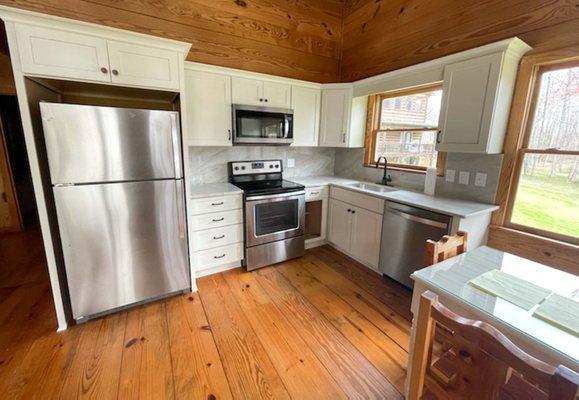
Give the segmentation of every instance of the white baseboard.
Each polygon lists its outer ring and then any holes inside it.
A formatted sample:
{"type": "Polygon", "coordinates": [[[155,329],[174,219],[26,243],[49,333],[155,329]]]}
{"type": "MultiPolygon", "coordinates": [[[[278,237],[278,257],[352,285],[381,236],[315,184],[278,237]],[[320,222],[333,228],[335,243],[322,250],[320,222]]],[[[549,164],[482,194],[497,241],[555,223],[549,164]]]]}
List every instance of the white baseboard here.
{"type": "Polygon", "coordinates": [[[309,249],[317,247],[324,245],[328,243],[327,240],[323,239],[311,239],[305,241],[305,249],[309,249]]]}

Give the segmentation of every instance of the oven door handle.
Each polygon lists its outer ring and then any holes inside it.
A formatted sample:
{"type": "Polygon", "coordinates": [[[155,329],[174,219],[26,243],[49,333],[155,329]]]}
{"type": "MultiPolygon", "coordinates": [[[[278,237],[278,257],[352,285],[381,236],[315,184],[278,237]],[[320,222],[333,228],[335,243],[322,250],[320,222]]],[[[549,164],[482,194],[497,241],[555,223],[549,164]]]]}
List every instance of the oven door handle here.
{"type": "Polygon", "coordinates": [[[265,195],[247,198],[245,202],[251,202],[260,200],[275,199],[279,198],[282,199],[289,197],[296,196],[305,195],[305,190],[303,191],[298,191],[286,193],[282,193],[269,195],[265,195]]]}

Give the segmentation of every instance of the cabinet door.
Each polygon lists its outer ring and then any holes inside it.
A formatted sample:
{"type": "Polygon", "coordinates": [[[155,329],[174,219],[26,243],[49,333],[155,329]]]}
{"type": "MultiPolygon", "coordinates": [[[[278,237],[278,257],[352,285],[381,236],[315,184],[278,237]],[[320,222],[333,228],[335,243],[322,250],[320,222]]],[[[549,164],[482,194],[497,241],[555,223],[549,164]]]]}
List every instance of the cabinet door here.
{"type": "Polygon", "coordinates": [[[353,208],[350,205],[330,198],[329,204],[328,217],[328,237],[329,241],[344,251],[349,252],[350,250],[351,224],[351,214],[348,210],[353,208]]]}
{"type": "Polygon", "coordinates": [[[91,36],[50,29],[17,24],[15,28],[23,72],[27,73],[94,81],[111,82],[111,76],[109,72],[109,63],[106,40],[91,36]]]}
{"type": "Polygon", "coordinates": [[[318,146],[320,106],[320,102],[321,90],[296,86],[292,86],[292,108],[294,111],[294,139],[293,146],[318,146]]]}
{"type": "Polygon", "coordinates": [[[287,108],[291,108],[291,85],[280,83],[265,81],[263,83],[263,99],[266,106],[274,107],[287,108]]]}
{"type": "Polygon", "coordinates": [[[254,79],[236,77],[232,77],[232,99],[234,104],[262,106],[265,104],[263,100],[263,81],[254,79]]]}
{"type": "Polygon", "coordinates": [[[170,90],[179,90],[179,53],[160,49],[113,41],[107,41],[112,78],[112,82],[134,86],[149,87],[170,90]]]}
{"type": "Polygon", "coordinates": [[[186,105],[188,126],[186,134],[189,144],[203,146],[231,146],[232,115],[231,106],[231,76],[197,71],[185,70],[185,91],[187,99],[186,105]]]}
{"type": "Polygon", "coordinates": [[[320,146],[331,147],[347,147],[348,132],[350,115],[352,93],[350,89],[327,89],[322,91],[321,121],[320,132],[320,146]]]}
{"type": "Polygon", "coordinates": [[[351,246],[350,250],[352,257],[372,267],[373,269],[378,270],[380,250],[382,225],[382,215],[359,208],[355,208],[352,215],[351,242],[351,246]]]}
{"type": "Polygon", "coordinates": [[[438,151],[471,152],[486,152],[493,114],[494,105],[502,61],[502,53],[499,53],[445,66],[442,105],[439,122],[440,135],[437,147],[438,151]]]}

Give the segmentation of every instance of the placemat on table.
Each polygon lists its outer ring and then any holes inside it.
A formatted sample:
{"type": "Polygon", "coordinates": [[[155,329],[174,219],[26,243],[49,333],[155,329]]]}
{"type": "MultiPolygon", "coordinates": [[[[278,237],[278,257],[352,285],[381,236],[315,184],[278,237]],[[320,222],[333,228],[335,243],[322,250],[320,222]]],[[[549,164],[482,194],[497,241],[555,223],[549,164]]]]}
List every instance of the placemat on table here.
{"type": "Polygon", "coordinates": [[[554,294],[544,301],[534,313],[535,316],[572,334],[579,336],[579,302],[570,299],[557,294],[554,294]]]}

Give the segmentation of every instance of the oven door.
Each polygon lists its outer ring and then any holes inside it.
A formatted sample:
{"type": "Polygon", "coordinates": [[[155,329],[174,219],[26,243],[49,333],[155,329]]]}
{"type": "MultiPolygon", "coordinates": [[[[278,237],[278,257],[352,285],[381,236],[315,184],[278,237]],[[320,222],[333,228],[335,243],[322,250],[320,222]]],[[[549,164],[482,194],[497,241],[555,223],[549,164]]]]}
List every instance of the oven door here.
{"type": "Polygon", "coordinates": [[[246,238],[248,247],[304,235],[305,215],[305,191],[296,192],[248,198],[245,203],[246,231],[246,238]]]}
{"type": "Polygon", "coordinates": [[[290,145],[293,141],[293,111],[289,109],[237,105],[233,105],[233,118],[234,144],[259,144],[282,145],[290,145]]]}

